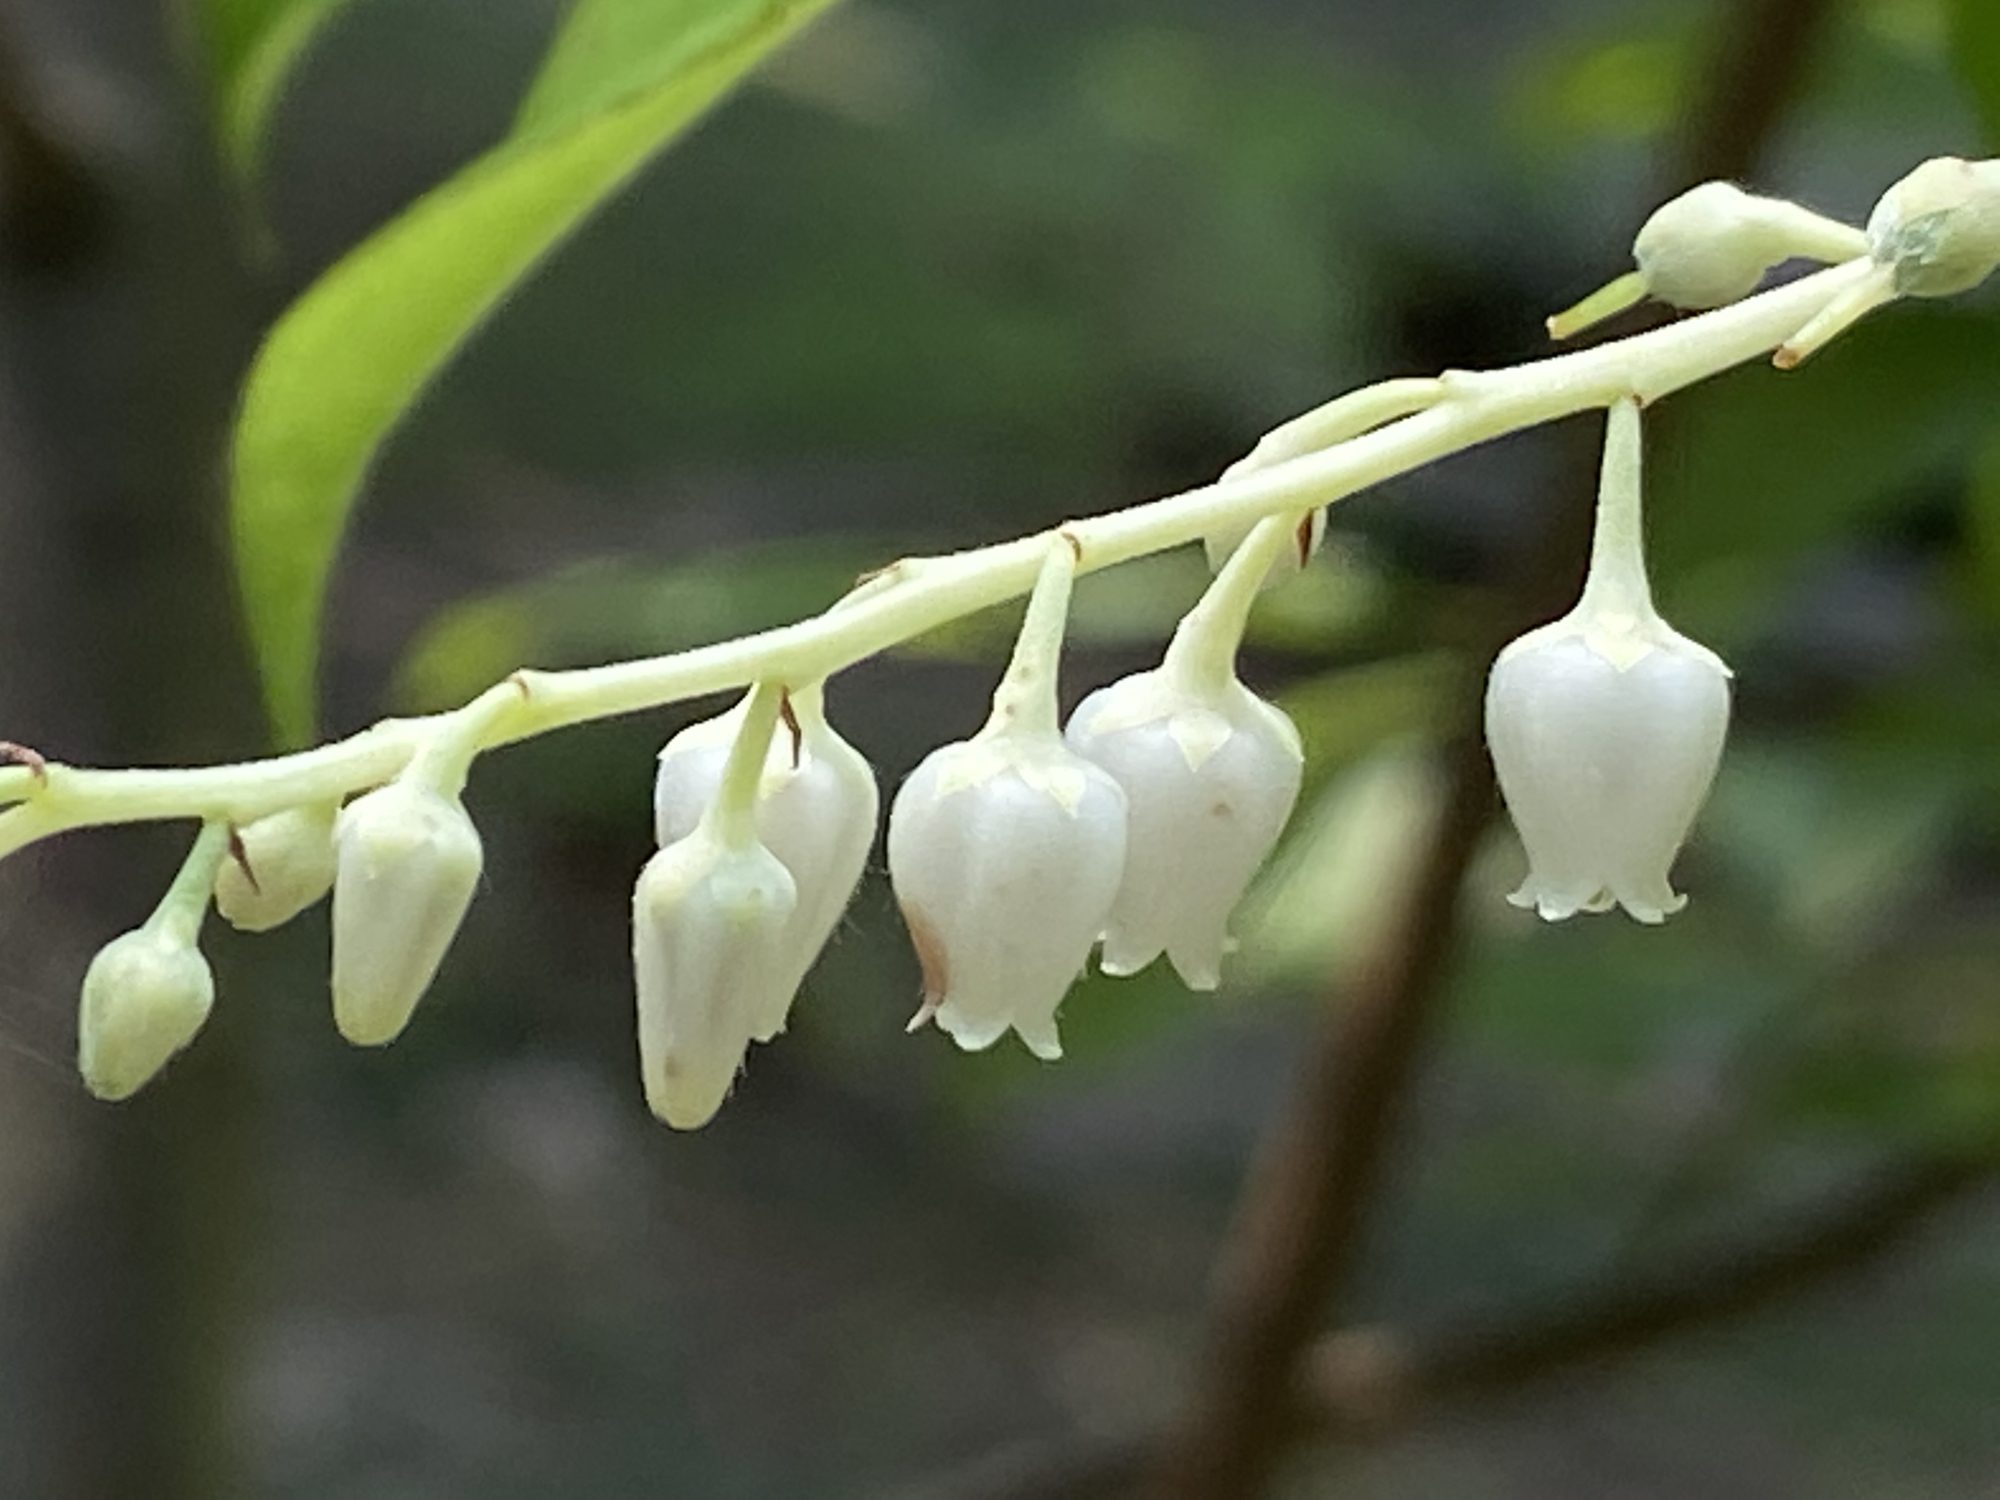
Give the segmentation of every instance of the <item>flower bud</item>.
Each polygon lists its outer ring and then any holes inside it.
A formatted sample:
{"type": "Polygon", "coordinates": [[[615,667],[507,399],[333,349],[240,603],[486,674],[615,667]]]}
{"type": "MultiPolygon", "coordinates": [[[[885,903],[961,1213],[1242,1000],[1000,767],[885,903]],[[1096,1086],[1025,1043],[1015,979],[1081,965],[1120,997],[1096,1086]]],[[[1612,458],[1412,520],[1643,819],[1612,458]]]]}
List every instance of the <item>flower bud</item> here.
{"type": "Polygon", "coordinates": [[[1969,162],[1954,156],[1927,160],[1886,192],[1870,215],[1867,231],[1873,258],[1893,271],[1893,287],[1896,294],[1929,297],[1952,295],[1973,288],[2000,267],[2000,161],[1969,162]]]}
{"type": "Polygon", "coordinates": [[[638,1027],[643,1083],[650,1110],[675,1129],[694,1129],[710,1121],[728,1094],[753,1034],[789,999],[787,933],[797,905],[795,884],[783,864],[760,843],[732,846],[714,835],[707,823],[655,854],[641,873],[634,892],[633,925],[638,1027]]]}
{"type": "MultiPolygon", "coordinates": [[[[776,856],[796,884],[797,902],[782,939],[783,959],[767,1011],[757,1018],[752,1037],[762,1043],[783,1030],[792,999],[844,913],[862,876],[874,838],[880,803],[875,778],[865,759],[829,726],[814,693],[794,696],[796,736],[782,730],[772,738],[758,791],[755,825],[758,839],[776,856]]],[[[663,848],[691,834],[718,793],[729,751],[746,717],[743,706],[683,730],[662,749],[654,788],[657,840],[663,848]]]]}
{"type": "Polygon", "coordinates": [[[1010,1026],[1036,1056],[1051,1061],[1062,1055],[1054,1014],[1110,915],[1126,859],[1126,797],[1110,774],[1067,749],[1052,728],[1000,729],[934,751],[914,771],[894,798],[887,832],[891,880],[924,969],[924,1002],[911,1029],[932,1018],[966,1051],[990,1047],[1010,1026]]]}
{"type": "Polygon", "coordinates": [[[383,1045],[395,1039],[407,1024],[418,1000],[432,981],[467,912],[483,867],[481,838],[458,800],[412,781],[396,781],[363,795],[341,811],[335,829],[336,873],[333,889],[332,989],[336,1024],[344,1037],[358,1045],[383,1045]]]}
{"type": "Polygon", "coordinates": [[[1688,190],[1653,212],[1632,242],[1635,271],[1617,279],[1548,321],[1552,337],[1567,338],[1629,307],[1646,296],[1682,310],[1704,310],[1732,303],[1754,291],[1768,271],[1793,258],[1837,264],[1867,255],[1868,241],[1861,231],[1785,200],[1750,194],[1726,181],[1709,181],[1688,190]]]}
{"type": "Polygon", "coordinates": [[[1299,794],[1304,759],[1296,730],[1282,711],[1258,698],[1232,678],[1215,691],[1164,668],[1128,677],[1087,697],[1070,719],[1066,737],[1070,747],[1110,773],[1124,791],[1130,811],[1125,871],[1103,935],[1101,966],[1108,975],[1133,975],[1164,952],[1186,985],[1199,991],[1218,988],[1231,915],[1279,837],[1299,794]]]}
{"type": "Polygon", "coordinates": [[[1675,632],[1654,611],[1639,547],[1639,414],[1630,401],[1612,407],[1592,564],[1582,599],[1571,613],[1520,638],[1501,651],[1491,671],[1486,699],[1486,731],[1501,790],[1527,851],[1530,873],[1510,899],[1551,921],[1619,905],[1641,922],[1657,923],[1686,904],[1669,883],[1669,870],[1717,771],[1730,711],[1729,669],[1713,653],[1675,632]]]}
{"type": "Polygon", "coordinates": [[[82,985],[78,1035],[78,1067],[88,1090],[97,1098],[116,1102],[132,1096],[193,1040],[210,1013],[215,992],[211,970],[196,946],[171,932],[150,925],[124,934],[101,949],[90,965],[82,985]]]}
{"type": "Polygon", "coordinates": [[[333,832],[338,806],[327,804],[293,808],[253,821],[238,831],[236,852],[218,867],[214,891],[215,905],[225,919],[240,930],[260,933],[284,924],[327,895],[335,876],[333,832]]]}
{"type": "Polygon", "coordinates": [[[1657,210],[1639,230],[1632,252],[1649,295],[1682,310],[1723,306],[1750,293],[1771,269],[1795,256],[1824,261],[1847,260],[1867,252],[1860,232],[1822,217],[1785,200],[1749,194],[1725,181],[1711,181],[1690,189],[1657,210]]]}

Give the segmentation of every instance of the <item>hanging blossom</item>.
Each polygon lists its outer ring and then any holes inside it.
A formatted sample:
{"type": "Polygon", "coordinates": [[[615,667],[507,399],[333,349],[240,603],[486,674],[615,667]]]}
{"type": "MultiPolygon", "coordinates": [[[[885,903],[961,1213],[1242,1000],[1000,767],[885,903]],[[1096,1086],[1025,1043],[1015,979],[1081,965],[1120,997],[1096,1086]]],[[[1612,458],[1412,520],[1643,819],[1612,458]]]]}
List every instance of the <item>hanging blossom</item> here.
{"type": "Polygon", "coordinates": [[[78,1014],[77,1067],[89,1091],[98,1098],[116,1103],[137,1093],[195,1038],[208,1019],[214,1000],[214,975],[197,945],[214,878],[230,839],[226,824],[212,823],[204,827],[184,865],[151,917],[140,927],[111,940],[92,959],[82,985],[78,1014]]]}
{"type": "Polygon", "coordinates": [[[335,1022],[342,1035],[355,1045],[384,1046],[402,1033],[435,977],[468,912],[483,871],[483,843],[460,798],[483,733],[520,702],[516,684],[502,684],[445,719],[417,749],[396,779],[359,797],[340,811],[332,830],[335,866],[332,894],[332,985],[335,1022]]]}
{"type": "Polygon", "coordinates": [[[1582,596],[1572,612],[1519,638],[1501,651],[1491,671],[1486,699],[1486,731],[1501,789],[1527,852],[1530,873],[1509,899],[1551,921],[1619,905],[1641,922],[1659,923],[1686,904],[1670,885],[1669,870],[1706,796],[1720,761],[1730,709],[1729,670],[1714,653],[1674,631],[1655,611],[1646,574],[1642,547],[1640,418],[1637,403],[1628,398],[1610,408],[1592,559],[1582,596]]]}
{"type": "Polygon", "coordinates": [[[985,726],[972,739],[942,747],[928,755],[898,790],[889,816],[888,857],[892,883],[923,968],[924,999],[910,1029],[932,1020],[967,1051],[989,1047],[1011,1028],[1035,1056],[1052,1061],[1062,1054],[1055,1013],[1109,919],[1126,861],[1127,798],[1114,777],[1065,746],[1057,724],[1056,677],[1076,557],[1066,536],[1052,546],[1031,598],[1019,640],[985,726]]]}
{"type": "Polygon", "coordinates": [[[642,869],[633,896],[633,949],[642,1083],[649,1108],[664,1122],[678,1129],[698,1128],[712,1119],[730,1092],[753,1036],[773,1034],[782,1023],[794,986],[794,923],[804,904],[792,872],[759,837],[759,788],[784,695],[781,687],[760,683],[744,706],[714,791],[693,829],[662,847],[642,869]]]}
{"type": "Polygon", "coordinates": [[[1089,695],[1073,714],[1065,734],[1070,747],[1111,774],[1124,791],[1130,811],[1126,869],[1104,931],[1100,965],[1108,975],[1134,975],[1164,953],[1189,988],[1211,991],[1219,986],[1230,917],[1282,832],[1299,795],[1303,766],[1301,743],[1289,717],[1245,688],[1235,675],[1235,657],[1252,601],[1276,554],[1294,548],[1301,523],[1280,517],[1262,523],[1238,549],[1199,605],[1181,622],[1159,668],[1131,676],[1089,695]]]}
{"type": "MultiPolygon", "coordinates": [[[[797,990],[839,923],[863,875],[876,828],[880,801],[875,778],[865,758],[827,724],[820,685],[815,684],[784,699],[784,729],[772,735],[756,791],[755,824],[759,838],[784,866],[796,885],[797,904],[781,941],[784,954],[763,1012],[754,1019],[752,1039],[766,1043],[783,1030],[797,990]]],[[[753,694],[723,715],[687,727],[666,744],[658,759],[654,803],[657,840],[662,849],[693,834],[719,793],[729,755],[745,723],[753,694]]]]}

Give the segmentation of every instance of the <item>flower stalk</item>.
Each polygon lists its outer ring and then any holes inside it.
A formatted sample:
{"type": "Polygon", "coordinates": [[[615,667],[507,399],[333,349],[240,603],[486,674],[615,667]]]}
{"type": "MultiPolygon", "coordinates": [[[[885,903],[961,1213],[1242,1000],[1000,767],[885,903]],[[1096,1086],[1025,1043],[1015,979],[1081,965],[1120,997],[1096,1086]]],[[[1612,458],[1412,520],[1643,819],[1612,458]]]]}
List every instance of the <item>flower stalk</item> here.
{"type": "MultiPolygon", "coordinates": [[[[466,708],[430,718],[387,721],[352,737],[301,752],[230,765],[164,769],[90,769],[54,763],[0,765],[0,856],[68,829],[162,819],[228,820],[240,826],[287,808],[339,800],[397,777],[425,745],[444,755],[435,735],[449,721],[460,758],[575,725],[746,687],[759,680],[816,681],[942,625],[1030,591],[1046,560],[1046,539],[1039,535],[945,556],[908,560],[830,610],[798,623],[665,656],[562,672],[523,671],[466,708]],[[517,697],[502,709],[489,700],[504,689],[517,697]]],[[[1388,381],[1341,398],[1266,451],[1218,480],[1171,497],[1068,522],[1062,530],[1078,547],[1077,573],[1095,571],[1214,535],[1247,530],[1266,517],[1304,514],[1443,458],[1510,433],[1635,397],[1642,405],[1782,348],[1800,352],[1802,333],[1844,324],[1878,299],[1880,264],[1891,257],[1906,282],[1920,255],[1938,258],[1908,225],[1967,227],[1955,238],[1985,246],[1983,199],[1953,220],[1939,220],[1941,195],[1962,190],[1933,170],[1920,179],[1922,215],[1903,214],[1869,253],[1662,328],[1506,369],[1447,373],[1431,382],[1388,381]],[[1379,424],[1292,456],[1275,456],[1379,417],[1379,424]]],[[[1983,193],[1989,172],[1973,163],[1963,192],[1983,193]]]]}

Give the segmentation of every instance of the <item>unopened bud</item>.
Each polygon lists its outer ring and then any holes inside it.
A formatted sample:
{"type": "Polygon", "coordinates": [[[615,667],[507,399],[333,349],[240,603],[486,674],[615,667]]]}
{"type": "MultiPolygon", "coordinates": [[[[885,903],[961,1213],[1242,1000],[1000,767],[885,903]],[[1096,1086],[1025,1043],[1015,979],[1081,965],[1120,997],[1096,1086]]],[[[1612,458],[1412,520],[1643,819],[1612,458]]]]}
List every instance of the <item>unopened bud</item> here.
{"type": "Polygon", "coordinates": [[[1750,194],[1726,181],[1709,181],[1688,190],[1656,210],[1641,227],[1632,244],[1636,271],[1616,280],[1548,322],[1552,337],[1567,338],[1649,296],[1679,310],[1705,310],[1730,304],[1753,292],[1768,272],[1794,257],[1833,264],[1867,255],[1869,242],[1862,232],[1786,200],[1750,194]]]}
{"type": "Polygon", "coordinates": [[[796,886],[783,864],[761,844],[728,845],[706,823],[654,855],[643,870],[634,891],[633,924],[638,1028],[644,1089],[649,1109],[678,1130],[698,1128],[713,1118],[732,1086],[754,1033],[789,996],[789,959],[785,936],[797,903],[796,886]]]}
{"type": "Polygon", "coordinates": [[[1892,270],[1897,294],[1927,297],[1954,295],[1980,284],[2000,266],[2000,160],[1973,162],[1954,157],[1939,157],[1923,163],[1884,194],[1869,218],[1868,235],[1873,258],[1892,270]]]}
{"type": "Polygon", "coordinates": [[[150,926],[126,933],[105,946],[92,961],[83,983],[79,1015],[78,1066],[88,1090],[99,1099],[118,1102],[136,1093],[196,1036],[213,1007],[213,974],[197,947],[169,931],[150,926]]]}
{"type": "Polygon", "coordinates": [[[399,1035],[436,973],[467,912],[482,869],[482,847],[477,831],[458,800],[421,785],[398,781],[372,791],[347,806],[338,817],[335,834],[337,872],[333,889],[332,991],[336,1024],[344,1037],[358,1045],[384,1045],[399,1035]]]}
{"type": "Polygon", "coordinates": [[[333,836],[337,805],[328,804],[288,809],[257,820],[239,829],[232,855],[219,866],[215,886],[215,906],[234,927],[247,932],[264,932],[286,923],[325,896],[332,886],[336,866],[333,836]]]}
{"type": "MultiPolygon", "coordinates": [[[[755,810],[755,833],[786,868],[797,887],[797,905],[784,933],[782,981],[773,986],[767,1011],[757,1018],[754,1039],[767,1042],[784,1028],[793,997],[843,915],[862,877],[875,834],[880,799],[874,776],[865,759],[828,724],[816,691],[794,696],[792,724],[772,737],[760,779],[755,810]]],[[[661,751],[655,785],[655,816],[658,841],[663,848],[692,834],[718,794],[730,750],[746,718],[743,705],[723,715],[691,726],[677,734],[661,751]]]]}

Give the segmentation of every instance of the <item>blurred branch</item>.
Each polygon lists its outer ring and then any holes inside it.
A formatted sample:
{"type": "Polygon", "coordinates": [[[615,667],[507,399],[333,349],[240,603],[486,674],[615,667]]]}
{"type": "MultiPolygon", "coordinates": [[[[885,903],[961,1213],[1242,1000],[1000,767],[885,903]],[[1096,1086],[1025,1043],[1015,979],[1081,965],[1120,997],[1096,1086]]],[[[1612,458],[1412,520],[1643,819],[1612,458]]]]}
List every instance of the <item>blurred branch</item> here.
{"type": "MultiPolygon", "coordinates": [[[[1612,1273],[1563,1295],[1557,1303],[1433,1331],[1374,1326],[1345,1330],[1320,1340],[1305,1353],[1292,1407],[1298,1436],[1382,1435],[1447,1405],[1645,1353],[1664,1339],[1758,1312],[1826,1286],[1903,1248],[1938,1212],[1993,1180],[1995,1162],[1967,1157],[1922,1155],[1882,1167],[1825,1193],[1815,1205],[1773,1213],[1774,1223],[1704,1250],[1681,1253],[1653,1267],[1612,1273]]],[[[1126,1436],[1014,1463],[1005,1471],[911,1492],[907,1500],[1138,1500],[1155,1434],[1126,1436]]]]}
{"type": "Polygon", "coordinates": [[[1681,181],[1672,187],[1718,178],[1739,179],[1750,175],[1778,132],[1784,116],[1796,96],[1839,0],[1716,0],[1716,42],[1698,86],[1702,92],[1690,110],[1676,163],[1681,181]]]}
{"type": "Polygon", "coordinates": [[[1449,968],[1462,880],[1492,813],[1492,771],[1476,733],[1467,728],[1453,747],[1446,800],[1415,885],[1345,1005],[1322,1026],[1285,1111],[1266,1138],[1223,1257],[1211,1314],[1212,1337],[1195,1403],[1173,1440],[1163,1491],[1177,1500],[1247,1499],[1262,1489],[1283,1450],[1305,1425],[1292,1393],[1300,1357],[1334,1292],[1348,1277],[1364,1241],[1380,1182],[1449,968]]]}
{"type": "Polygon", "coordinates": [[[60,137],[33,104],[31,91],[7,30],[0,28],[0,256],[21,269],[41,272],[67,269],[85,260],[100,247],[108,215],[105,195],[79,157],[60,137]]]}
{"type": "Polygon", "coordinates": [[[1307,1362],[1306,1388],[1315,1420],[1331,1427],[1355,1427],[1410,1418],[1427,1406],[1520,1385],[1644,1351],[1663,1338],[1749,1314],[1853,1272],[1901,1246],[1938,1211],[1990,1180],[1995,1164],[1974,1157],[1920,1156],[1873,1171],[1823,1196],[1810,1209],[1780,1211],[1775,1223],[1719,1247],[1684,1254],[1658,1266],[1616,1272],[1566,1294],[1553,1306],[1429,1334],[1357,1329],[1335,1334],[1316,1345],[1307,1362]]]}
{"type": "MultiPolygon", "coordinates": [[[[1289,1444],[1305,1425],[1294,1378],[1308,1342],[1351,1275],[1377,1207],[1378,1189],[1448,974],[1455,941],[1460,886],[1490,815],[1495,795],[1491,769],[1475,732],[1468,731],[1453,749],[1445,804],[1410,897],[1348,1003],[1319,1029],[1303,1078],[1266,1139],[1223,1254],[1211,1312],[1210,1343],[1189,1409],[1167,1446],[1157,1492],[1166,1500],[1252,1500],[1266,1489],[1289,1444]]],[[[1798,84],[1813,46],[1832,10],[1832,0],[1748,0],[1730,10],[1676,175],[1695,178],[1744,173],[1761,153],[1798,84]]],[[[1561,536],[1588,528],[1589,487],[1579,483],[1553,528],[1561,536]]],[[[1516,603],[1527,621],[1544,616],[1544,595],[1558,583],[1545,575],[1525,584],[1516,603]]],[[[1467,725],[1478,723],[1482,685],[1470,673],[1462,713],[1467,725]]]]}

